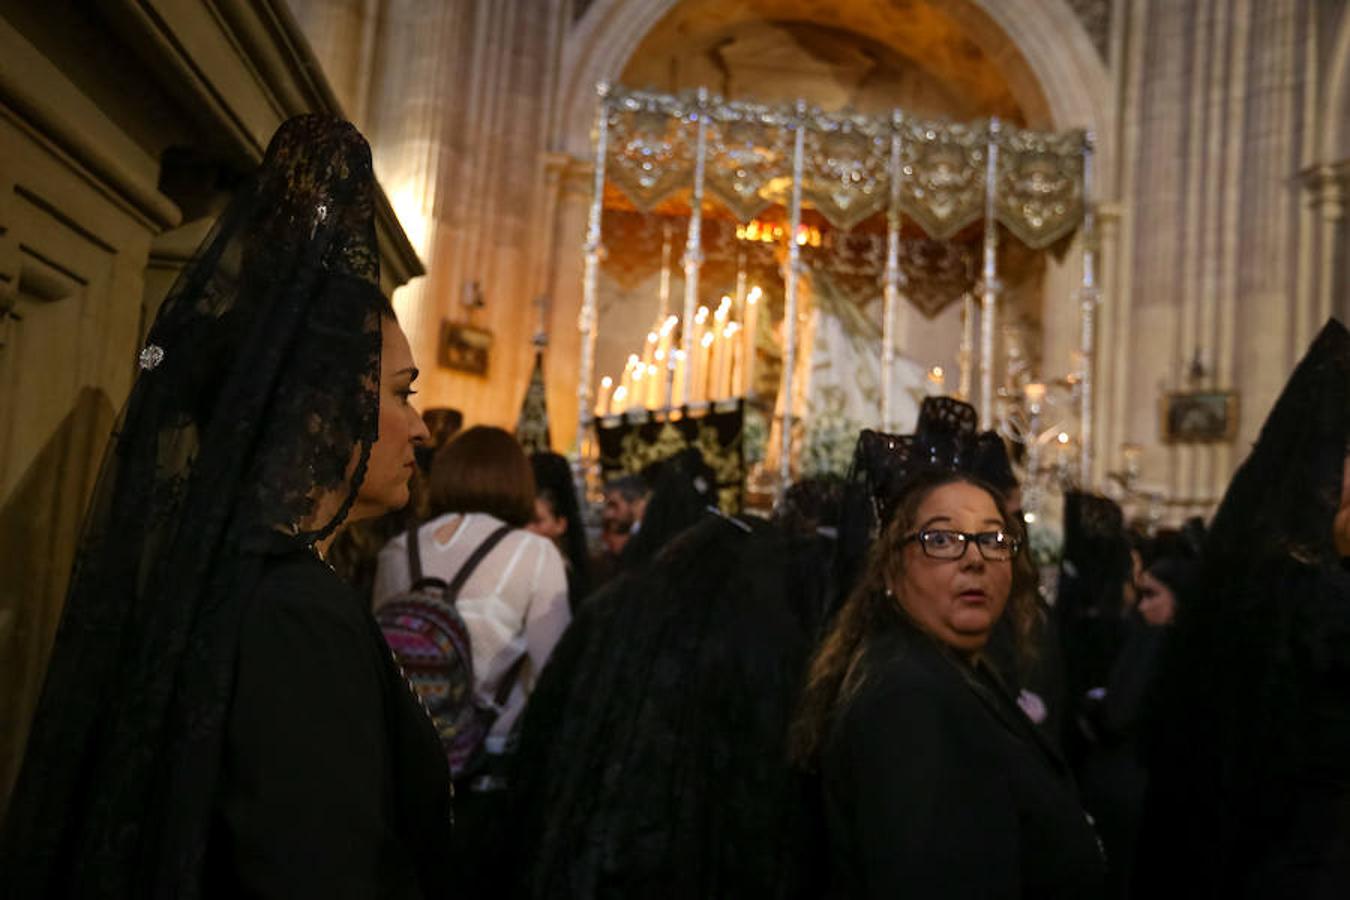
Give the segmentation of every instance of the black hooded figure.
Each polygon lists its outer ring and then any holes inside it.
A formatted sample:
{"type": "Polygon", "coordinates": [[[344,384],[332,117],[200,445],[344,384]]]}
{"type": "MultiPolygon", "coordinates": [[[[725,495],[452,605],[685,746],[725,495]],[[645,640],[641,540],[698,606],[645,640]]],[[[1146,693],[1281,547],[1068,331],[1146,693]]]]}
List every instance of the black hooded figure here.
{"type": "Polygon", "coordinates": [[[1064,496],[1064,545],[1055,608],[1064,661],[1066,700],[1063,745],[1066,754],[1075,766],[1085,757],[1094,739],[1090,723],[1095,704],[1107,682],[1126,635],[1125,591],[1132,578],[1131,548],[1121,507],[1107,497],[1072,490],[1064,496]]]}
{"type": "Polygon", "coordinates": [[[813,864],[824,860],[806,787],[786,756],[788,729],[818,626],[826,570],[815,537],[786,536],[775,525],[731,519],[705,510],[700,521],[663,545],[654,558],[606,584],[584,605],[543,671],[523,718],[513,778],[515,808],[496,870],[517,881],[514,892],[503,889],[499,896],[579,900],[659,900],[814,897],[813,864]]]}
{"type": "Polygon", "coordinates": [[[535,479],[537,494],[552,506],[555,515],[567,521],[567,529],[560,541],[567,571],[569,605],[574,614],[591,589],[590,564],[585,531],[571,466],[566,458],[554,452],[535,452],[529,457],[535,479]]]}
{"type": "Polygon", "coordinates": [[[1324,327],[1275,403],[1256,444],[1229,487],[1208,535],[1200,585],[1180,608],[1156,684],[1159,710],[1149,730],[1147,753],[1150,777],[1133,892],[1136,897],[1253,898],[1344,898],[1350,888],[1350,578],[1343,562],[1348,553],[1346,471],[1350,418],[1350,333],[1334,319],[1324,327]]]}
{"type": "Polygon", "coordinates": [[[318,556],[315,547],[348,517],[372,468],[379,427],[414,421],[406,404],[382,416],[382,339],[394,313],[380,293],[370,149],[353,126],[322,116],[300,116],[279,128],[257,173],[240,189],[163,304],[150,330],[136,380],[99,477],[23,765],[0,836],[0,896],[22,898],[126,898],[422,896],[438,895],[450,831],[448,769],[434,729],[404,683],[367,608],[318,556]]]}
{"type": "Polygon", "coordinates": [[[622,564],[625,569],[639,568],[650,562],[665,545],[686,529],[700,521],[708,509],[717,505],[717,477],[696,448],[687,448],[668,458],[648,466],[642,474],[652,486],[652,492],[636,534],[629,540],[622,553],[622,564]]]}

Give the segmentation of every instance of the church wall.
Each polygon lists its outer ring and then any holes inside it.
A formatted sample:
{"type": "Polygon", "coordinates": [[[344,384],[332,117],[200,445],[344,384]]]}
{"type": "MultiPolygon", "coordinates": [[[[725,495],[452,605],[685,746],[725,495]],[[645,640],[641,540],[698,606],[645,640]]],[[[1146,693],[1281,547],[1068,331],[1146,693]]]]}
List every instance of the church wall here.
{"type": "Polygon", "coordinates": [[[368,84],[353,86],[357,120],[372,142],[377,170],[418,249],[428,263],[428,275],[400,291],[393,299],[423,373],[419,383],[422,405],[460,408],[467,422],[514,426],[533,358],[532,338],[548,315],[544,267],[549,251],[551,224],[540,217],[549,209],[550,185],[546,153],[556,57],[564,5],[556,0],[374,0],[360,3],[296,0],[292,5],[326,72],[341,85],[364,58],[351,56],[359,34],[371,43],[368,84]],[[485,378],[441,366],[439,349],[446,320],[491,331],[490,368],[485,378]],[[471,310],[462,303],[477,282],[484,306],[471,310]]]}
{"type": "Polygon", "coordinates": [[[1247,450],[1287,376],[1345,288],[1337,270],[1336,230],[1343,218],[1344,175],[1333,177],[1334,162],[1319,147],[1323,132],[1336,126],[1317,96],[1337,33],[1326,4],[1304,0],[1174,3],[1146,0],[1122,5],[1128,27],[1121,111],[1126,156],[1122,187],[1127,259],[1118,290],[1105,303],[1128,307],[1127,401],[1117,408],[1121,425],[1106,453],[1125,440],[1144,445],[1144,486],[1165,489],[1174,500],[1197,500],[1194,506],[1174,507],[1171,514],[1208,513],[1247,450]],[[1159,405],[1163,391],[1193,388],[1236,389],[1241,405],[1237,437],[1231,444],[1168,446],[1162,442],[1159,405]],[[1194,361],[1200,363],[1197,379],[1188,375],[1194,361]]]}

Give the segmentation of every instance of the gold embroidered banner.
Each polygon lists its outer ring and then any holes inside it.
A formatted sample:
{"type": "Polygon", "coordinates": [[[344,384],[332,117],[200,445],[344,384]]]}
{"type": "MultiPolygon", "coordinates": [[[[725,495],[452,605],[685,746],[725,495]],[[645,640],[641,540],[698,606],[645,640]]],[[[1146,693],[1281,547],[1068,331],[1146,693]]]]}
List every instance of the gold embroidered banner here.
{"type": "Polygon", "coordinates": [[[920,224],[927,234],[935,240],[948,240],[963,228],[981,219],[984,212],[988,126],[904,120],[901,124],[903,165],[901,184],[901,210],[920,224]]]}
{"type": "Polygon", "coordinates": [[[637,474],[653,463],[667,459],[687,448],[699,449],[705,462],[714,472],[717,480],[720,509],[730,514],[740,513],[742,507],[745,470],[743,452],[744,400],[733,404],[720,404],[705,412],[668,421],[651,413],[596,420],[596,429],[601,469],[606,479],[621,474],[637,474]]]}
{"type": "Polygon", "coordinates": [[[1035,249],[1045,248],[1074,230],[1083,217],[1083,133],[1048,134],[1017,129],[1005,129],[1000,133],[998,167],[996,181],[996,218],[1026,245],[1035,249]]]}
{"type": "Polygon", "coordinates": [[[655,94],[636,93],[617,97],[608,111],[609,155],[606,173],[624,192],[638,209],[646,212],[675,190],[689,186],[693,179],[694,134],[692,128],[686,129],[686,107],[678,98],[655,94]]]}
{"type": "MultiPolygon", "coordinates": [[[[989,124],[924,121],[897,113],[884,117],[838,114],[741,102],[620,90],[605,99],[608,135],[607,175],[640,211],[649,211],[678,191],[691,188],[696,177],[696,138],[700,117],[706,124],[704,183],[709,199],[714,198],[743,223],[775,204],[786,206],[793,184],[793,144],[798,126],[804,129],[801,185],[804,201],[834,227],[847,231],[889,207],[892,137],[900,137],[900,211],[918,223],[932,240],[947,240],[984,216],[989,124]]],[[[1004,125],[1000,130],[995,205],[997,219],[1030,248],[1044,248],[1071,232],[1083,218],[1083,132],[1043,133],[1004,125]]]]}

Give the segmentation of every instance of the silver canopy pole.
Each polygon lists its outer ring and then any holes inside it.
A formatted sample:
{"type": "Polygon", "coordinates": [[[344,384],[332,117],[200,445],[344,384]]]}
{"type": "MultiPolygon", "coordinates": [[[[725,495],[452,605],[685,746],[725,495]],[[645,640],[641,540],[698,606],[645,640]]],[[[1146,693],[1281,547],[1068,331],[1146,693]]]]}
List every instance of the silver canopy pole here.
{"type": "Polygon", "coordinates": [[[700,88],[697,95],[697,106],[693,117],[696,123],[696,136],[694,166],[694,180],[691,197],[691,211],[684,260],[685,285],[684,308],[681,324],[681,340],[685,369],[681,402],[686,406],[691,402],[695,362],[699,356],[693,344],[693,325],[698,303],[700,271],[703,260],[701,244],[702,203],[704,186],[706,154],[708,102],[709,96],[706,88],[700,88]]]}
{"type": "Polygon", "coordinates": [[[1083,183],[1082,188],[1084,209],[1082,238],[1083,250],[1083,266],[1082,285],[1080,290],[1082,371],[1080,375],[1080,481],[1085,489],[1090,489],[1094,481],[1093,469],[1095,337],[1095,314],[1100,295],[1095,276],[1095,212],[1092,195],[1094,139],[1090,132],[1084,136],[1083,151],[1083,183]]]}
{"type": "Polygon", "coordinates": [[[986,188],[981,327],[980,377],[981,391],[979,408],[981,427],[986,430],[993,427],[993,407],[995,364],[994,342],[997,319],[997,300],[1000,289],[997,270],[996,180],[999,148],[998,141],[1000,126],[998,117],[990,119],[986,158],[986,188]]]}
{"type": "Polygon", "coordinates": [[[890,196],[888,214],[887,255],[885,275],[881,369],[881,422],[883,431],[892,432],[896,429],[893,399],[893,377],[896,339],[895,325],[904,275],[900,269],[901,185],[901,133],[902,115],[897,109],[892,116],[890,156],[890,196]]]}
{"type": "Polygon", "coordinates": [[[585,251],[582,307],[578,322],[581,338],[580,376],[578,386],[578,428],[572,474],[580,497],[585,498],[585,449],[587,436],[594,420],[592,388],[598,320],[598,276],[603,253],[601,228],[608,138],[609,84],[601,81],[596,88],[598,99],[595,130],[595,156],[593,176],[593,195],[589,215],[585,251]]]}
{"type": "Polygon", "coordinates": [[[807,110],[804,100],[797,100],[793,154],[788,255],[788,263],[785,281],[784,365],[783,376],[783,412],[780,432],[779,497],[790,486],[792,437],[794,422],[794,383],[796,355],[799,277],[801,268],[801,255],[798,233],[801,223],[802,183],[804,168],[804,144],[807,110]]]}

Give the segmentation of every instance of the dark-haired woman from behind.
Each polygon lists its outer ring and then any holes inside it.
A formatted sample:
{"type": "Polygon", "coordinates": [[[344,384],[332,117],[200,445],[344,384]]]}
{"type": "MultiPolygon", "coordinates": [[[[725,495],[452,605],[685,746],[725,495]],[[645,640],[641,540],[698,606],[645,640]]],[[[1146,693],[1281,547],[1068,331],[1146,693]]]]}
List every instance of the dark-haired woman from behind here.
{"type": "Polygon", "coordinates": [[[551,540],[562,554],[566,568],[570,609],[575,612],[590,590],[590,564],[585,532],[570,463],[560,454],[549,452],[531,454],[530,461],[536,486],[535,511],[528,530],[551,540]]]}
{"type": "MultiPolygon", "coordinates": [[[[530,464],[516,439],[500,428],[476,426],[456,435],[434,458],[430,483],[431,519],[417,529],[423,574],[450,582],[477,547],[503,525],[513,529],[469,575],[456,605],[468,628],[472,645],[477,692],[486,702],[494,696],[502,679],[514,677],[515,683],[487,741],[488,753],[500,753],[538,674],[570,620],[565,572],[561,556],[551,542],[524,529],[534,516],[535,487],[530,464]]],[[[406,533],[393,539],[380,553],[374,599],[376,608],[411,586],[406,533]]]]}
{"type": "Polygon", "coordinates": [[[947,471],[913,475],[886,505],[882,528],[863,578],[843,606],[813,662],[793,741],[796,757],[821,772],[832,866],[832,896],[854,898],[1099,897],[1103,888],[1103,862],[1095,837],[1081,808],[1067,767],[1027,718],[982,654],[992,629],[1008,603],[1013,581],[1012,559],[1020,549],[1001,501],[992,489],[964,474],[947,471]]]}
{"type": "MultiPolygon", "coordinates": [[[[433,518],[416,530],[423,575],[452,583],[462,567],[501,528],[511,529],[475,566],[460,590],[456,605],[470,635],[476,696],[487,707],[498,706],[498,697],[506,697],[485,740],[486,762],[457,785],[454,878],[465,897],[489,896],[496,877],[486,862],[499,839],[506,785],[503,776],[513,730],[539,675],[571,619],[563,560],[551,541],[525,530],[534,515],[535,485],[529,461],[515,438],[500,428],[475,426],[456,435],[435,455],[429,494],[433,518]]],[[[375,585],[376,608],[411,587],[407,532],[394,539],[381,551],[375,585]]]]}

